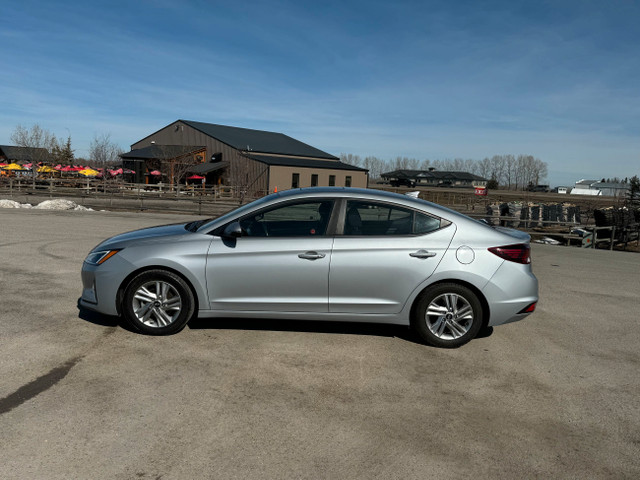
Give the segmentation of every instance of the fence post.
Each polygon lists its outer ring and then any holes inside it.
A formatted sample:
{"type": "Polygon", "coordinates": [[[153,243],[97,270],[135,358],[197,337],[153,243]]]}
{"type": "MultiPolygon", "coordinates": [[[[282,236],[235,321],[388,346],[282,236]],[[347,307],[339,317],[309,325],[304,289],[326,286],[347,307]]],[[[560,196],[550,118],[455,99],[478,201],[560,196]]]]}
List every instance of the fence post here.
{"type": "Polygon", "coordinates": [[[611,232],[610,246],[610,250],[613,250],[615,234],[616,230],[616,228],[617,227],[613,226],[611,232]]]}

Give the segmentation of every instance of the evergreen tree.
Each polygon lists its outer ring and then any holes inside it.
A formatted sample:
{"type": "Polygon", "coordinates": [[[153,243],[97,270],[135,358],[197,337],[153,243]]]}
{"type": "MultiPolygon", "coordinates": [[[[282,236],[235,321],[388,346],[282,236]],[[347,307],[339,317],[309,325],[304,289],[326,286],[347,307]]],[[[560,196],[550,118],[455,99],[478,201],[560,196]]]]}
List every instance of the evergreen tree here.
{"type": "Polygon", "coordinates": [[[640,206],[640,181],[639,176],[635,175],[629,179],[629,189],[627,193],[627,197],[628,203],[632,206],[640,206]]]}
{"type": "Polygon", "coordinates": [[[71,139],[69,135],[64,146],[60,149],[60,153],[61,163],[73,165],[74,161],[74,150],[71,149],[71,139]]]}
{"type": "Polygon", "coordinates": [[[62,145],[57,142],[52,148],[52,155],[54,162],[59,164],[66,165],[73,165],[74,161],[74,150],[71,149],[71,140],[70,135],[67,139],[66,143],[62,145]]]}

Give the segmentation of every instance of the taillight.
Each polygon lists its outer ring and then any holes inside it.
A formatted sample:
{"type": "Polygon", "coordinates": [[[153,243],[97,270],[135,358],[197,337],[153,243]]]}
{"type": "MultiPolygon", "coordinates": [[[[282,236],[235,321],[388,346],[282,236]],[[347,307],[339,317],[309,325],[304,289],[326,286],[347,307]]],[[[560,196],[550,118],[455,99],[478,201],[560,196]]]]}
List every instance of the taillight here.
{"type": "Polygon", "coordinates": [[[522,264],[531,264],[530,251],[530,246],[526,244],[517,244],[508,246],[494,247],[487,249],[494,254],[506,260],[522,264]]]}
{"type": "Polygon", "coordinates": [[[535,310],[537,303],[538,302],[534,302],[523,309],[519,312],[517,313],[521,314],[528,313],[533,313],[535,310]]]}

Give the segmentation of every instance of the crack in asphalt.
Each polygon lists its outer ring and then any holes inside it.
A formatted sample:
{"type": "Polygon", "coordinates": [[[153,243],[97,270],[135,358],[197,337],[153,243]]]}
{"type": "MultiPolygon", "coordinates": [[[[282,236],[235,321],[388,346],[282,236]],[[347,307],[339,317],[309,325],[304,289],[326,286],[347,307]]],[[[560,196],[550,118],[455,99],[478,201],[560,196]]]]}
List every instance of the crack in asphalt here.
{"type": "Polygon", "coordinates": [[[65,377],[68,373],[84,356],[78,356],[66,362],[60,366],[54,368],[47,373],[24,385],[13,393],[1,399],[0,400],[0,415],[8,412],[52,387],[65,377]]]}
{"type": "MultiPolygon", "coordinates": [[[[4,414],[10,411],[49,389],[65,378],[71,369],[85,357],[85,353],[75,357],[52,369],[47,373],[24,385],[12,393],[0,400],[0,415],[4,414]]],[[[115,328],[105,331],[101,337],[95,342],[94,347],[108,336],[115,332],[115,328]]]]}

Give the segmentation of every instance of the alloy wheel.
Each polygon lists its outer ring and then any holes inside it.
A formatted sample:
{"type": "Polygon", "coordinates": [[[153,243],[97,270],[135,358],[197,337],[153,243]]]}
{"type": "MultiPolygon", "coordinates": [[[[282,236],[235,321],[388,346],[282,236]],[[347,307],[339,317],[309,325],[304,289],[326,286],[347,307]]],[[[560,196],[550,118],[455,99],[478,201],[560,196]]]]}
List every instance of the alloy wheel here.
{"type": "Polygon", "coordinates": [[[474,323],[474,314],[473,309],[470,304],[463,296],[453,293],[446,293],[436,297],[431,301],[426,310],[425,317],[426,324],[430,332],[437,337],[443,340],[454,340],[459,338],[466,334],[474,323]]]}
{"type": "Polygon", "coordinates": [[[178,317],[182,309],[182,300],[179,293],[173,285],[164,281],[152,281],[143,284],[136,290],[132,300],[132,308],[135,315],[138,320],[147,326],[156,328],[165,327],[173,323],[178,317]]]}

